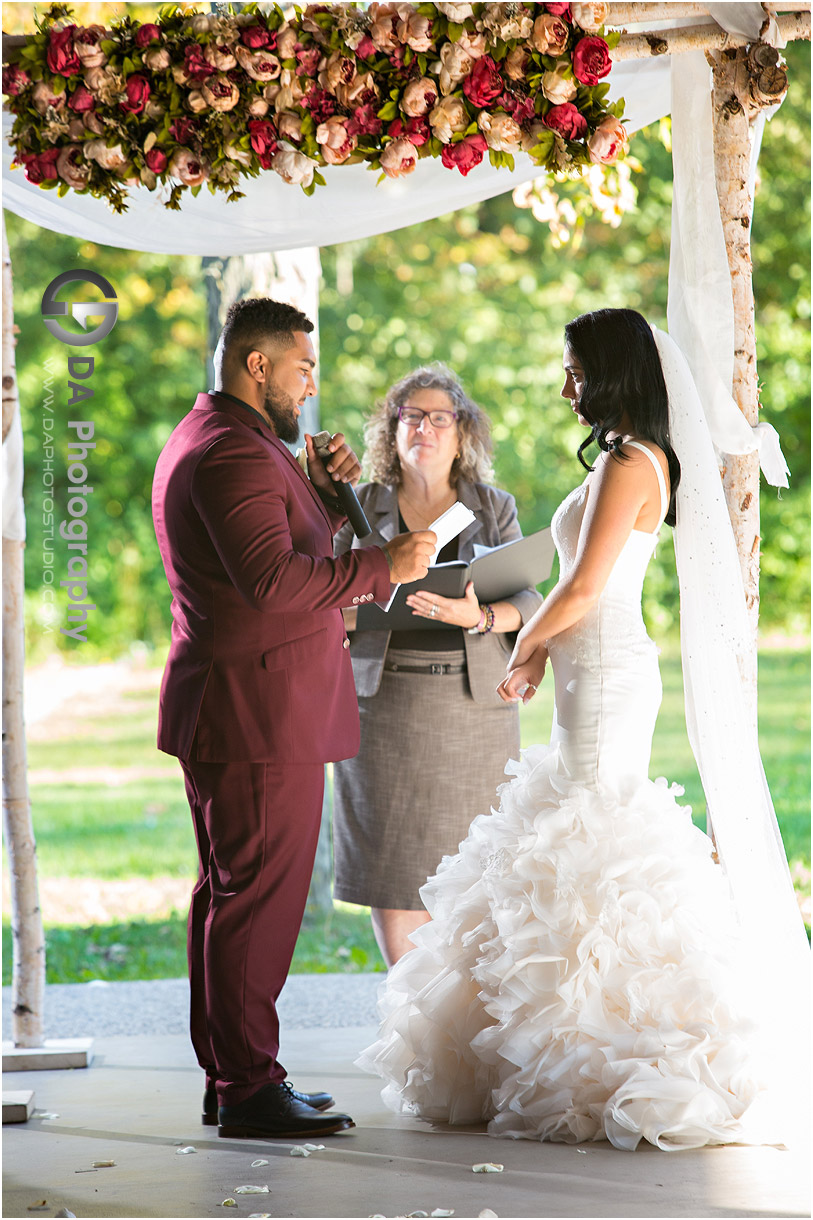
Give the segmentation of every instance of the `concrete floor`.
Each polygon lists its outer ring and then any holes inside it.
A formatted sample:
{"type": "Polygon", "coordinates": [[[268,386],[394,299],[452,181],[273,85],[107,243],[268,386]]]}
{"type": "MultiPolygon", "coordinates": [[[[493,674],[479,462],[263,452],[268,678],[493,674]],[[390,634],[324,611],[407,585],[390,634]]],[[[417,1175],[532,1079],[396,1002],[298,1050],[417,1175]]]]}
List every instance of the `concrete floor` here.
{"type": "Polygon", "coordinates": [[[301,1088],[327,1087],[358,1124],[352,1132],[323,1139],[327,1148],[306,1158],[292,1158],[290,1141],[229,1141],[198,1124],[203,1079],[185,1036],[99,1038],[94,1043],[95,1059],[90,1069],[3,1074],[4,1090],[34,1089],[36,1110],[29,1123],[3,1127],[4,1217],[55,1216],[62,1207],[80,1217],[183,1217],[272,1215],[276,1217],[392,1217],[444,1208],[460,1220],[489,1209],[499,1217],[809,1217],[808,1186],[809,1160],[803,1153],[771,1148],[726,1147],[666,1155],[648,1146],[630,1155],[603,1144],[576,1147],[488,1138],[483,1129],[445,1129],[394,1116],[381,1107],[377,1081],[353,1068],[353,1057],[377,1032],[370,1028],[292,1030],[285,1033],[285,1061],[294,1084],[301,1088]],[[473,1174],[473,1163],[496,1160],[506,1166],[502,1174],[473,1174]],[[235,1188],[245,1184],[269,1185],[268,1195],[239,1195],[235,1188]],[[177,1148],[193,1144],[196,1154],[180,1155],[177,1148]],[[114,1160],[113,1167],[92,1169],[99,1160],[114,1160]],[[235,1198],[238,1206],[222,1208],[226,1198],[235,1198]],[[251,1167],[261,1157],[269,1164],[251,1167]]]}

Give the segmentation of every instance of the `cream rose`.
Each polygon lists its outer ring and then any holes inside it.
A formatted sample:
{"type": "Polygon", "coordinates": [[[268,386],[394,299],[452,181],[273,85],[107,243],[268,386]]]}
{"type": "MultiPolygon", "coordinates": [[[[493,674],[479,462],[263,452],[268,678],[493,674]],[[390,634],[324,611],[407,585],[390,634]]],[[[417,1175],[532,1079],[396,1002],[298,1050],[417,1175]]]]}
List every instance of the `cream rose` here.
{"type": "Polygon", "coordinates": [[[516,5],[512,6],[515,11],[511,14],[507,13],[507,5],[500,3],[487,3],[480,20],[483,26],[496,38],[505,41],[530,38],[533,27],[533,18],[529,10],[516,5]]]}
{"type": "Polygon", "coordinates": [[[204,59],[220,72],[227,72],[231,70],[236,66],[237,62],[235,55],[229,47],[224,47],[217,44],[210,44],[204,48],[204,59]]]}
{"type": "Polygon", "coordinates": [[[595,2],[591,3],[571,3],[571,12],[574,23],[587,33],[594,34],[606,23],[610,10],[609,4],[604,2],[595,2]]]}
{"type": "Polygon", "coordinates": [[[424,53],[430,50],[434,45],[431,35],[431,19],[427,16],[418,13],[413,10],[408,12],[399,22],[397,27],[399,39],[408,45],[417,53],[424,53]]]}
{"type": "Polygon", "coordinates": [[[335,93],[340,86],[349,86],[356,79],[357,73],[354,60],[343,56],[338,52],[334,52],[326,62],[324,68],[319,72],[318,79],[322,88],[329,92],[335,93]]]}
{"type": "Polygon", "coordinates": [[[505,71],[507,76],[511,79],[516,81],[524,79],[529,61],[529,55],[525,47],[517,46],[510,51],[504,62],[505,71]]]}
{"type": "Polygon", "coordinates": [[[556,106],[570,101],[576,96],[577,87],[572,75],[568,76],[566,74],[570,66],[566,60],[558,63],[555,70],[543,73],[541,85],[544,95],[556,106]]]}
{"type": "Polygon", "coordinates": [[[230,140],[224,146],[224,153],[229,161],[236,162],[247,168],[251,166],[253,158],[253,154],[251,150],[242,149],[234,142],[230,140]]]}
{"type": "Polygon", "coordinates": [[[219,74],[205,81],[201,87],[201,93],[208,104],[216,111],[222,113],[232,110],[240,100],[240,89],[224,74],[219,74]]]}
{"type": "Polygon", "coordinates": [[[252,79],[260,81],[271,81],[277,79],[281,72],[281,65],[279,59],[274,55],[264,50],[254,52],[239,43],[235,49],[235,54],[241,66],[252,79]]]}
{"type": "Polygon", "coordinates": [[[267,114],[270,108],[270,103],[264,98],[253,98],[247,106],[247,111],[250,116],[256,118],[262,118],[267,114]]]}
{"type": "Polygon", "coordinates": [[[341,164],[348,159],[357,146],[357,137],[349,135],[346,125],[347,119],[343,116],[336,115],[319,124],[316,130],[316,141],[320,145],[323,158],[327,164],[341,164]]]}
{"type": "Polygon", "coordinates": [[[297,31],[288,26],[284,26],[279,32],[276,47],[276,53],[281,60],[290,60],[294,58],[295,53],[298,42],[298,36],[297,31]]]}
{"type": "Polygon", "coordinates": [[[143,60],[145,67],[152,71],[161,71],[167,69],[171,63],[171,57],[169,51],[163,47],[147,49],[144,53],[143,60]]]}
{"type": "Polygon", "coordinates": [[[503,113],[492,115],[484,110],[478,115],[478,125],[484,136],[489,147],[494,150],[512,153],[517,151],[521,144],[522,134],[521,128],[510,115],[503,113]]]}
{"type": "Polygon", "coordinates": [[[408,117],[419,117],[425,115],[436,103],[438,96],[438,88],[436,83],[426,76],[408,83],[401,100],[401,108],[408,117]]]}
{"type": "Polygon", "coordinates": [[[462,24],[469,18],[473,17],[473,5],[468,3],[440,2],[436,5],[438,10],[444,14],[450,22],[457,24],[462,24]]]}
{"type": "Polygon", "coordinates": [[[187,106],[193,113],[197,114],[201,113],[209,108],[209,103],[203,93],[200,89],[191,90],[187,97],[186,102],[187,106]]]}
{"type": "Polygon", "coordinates": [[[625,154],[628,144],[628,135],[621,121],[613,116],[608,116],[588,139],[587,146],[591,162],[603,164],[613,164],[621,156],[625,154]]]}
{"type": "Polygon", "coordinates": [[[469,124],[465,107],[461,99],[457,97],[446,97],[430,112],[429,120],[434,136],[446,145],[451,141],[453,134],[464,131],[469,124]]]}
{"type": "Polygon", "coordinates": [[[85,142],[82,149],[83,154],[86,160],[93,160],[104,169],[115,172],[123,168],[129,161],[120,144],[109,149],[103,140],[98,139],[85,142]]]}
{"type": "Polygon", "coordinates": [[[536,50],[545,55],[556,56],[562,54],[566,47],[569,34],[569,28],[559,17],[549,14],[544,14],[535,19],[531,41],[536,50]]]}
{"type": "Polygon", "coordinates": [[[385,148],[380,158],[381,168],[388,177],[395,178],[406,175],[414,171],[418,158],[418,152],[408,139],[402,138],[393,141],[385,148]]]}
{"type": "Polygon", "coordinates": [[[457,43],[446,42],[441,48],[440,61],[441,65],[439,82],[441,94],[445,96],[451,93],[464,78],[469,75],[474,65],[474,59],[457,43]]]}
{"type": "Polygon", "coordinates": [[[188,149],[180,148],[173,155],[169,163],[168,169],[170,174],[181,181],[185,186],[194,187],[202,184],[208,176],[208,167],[200,160],[199,156],[188,149]]]}
{"type": "Polygon", "coordinates": [[[298,143],[302,137],[302,118],[294,112],[282,112],[277,119],[277,126],[281,138],[298,143]]]}
{"type": "Polygon", "coordinates": [[[275,155],[270,165],[287,183],[296,185],[311,186],[314,172],[318,163],[295,149],[282,148],[275,155]]]}
{"type": "Polygon", "coordinates": [[[66,104],[66,93],[55,94],[44,81],[37,81],[32,92],[32,104],[40,115],[44,115],[50,107],[56,110],[61,110],[66,104]]]}
{"type": "Polygon", "coordinates": [[[56,162],[56,170],[60,177],[74,190],[82,190],[86,186],[90,171],[88,166],[77,163],[82,151],[78,144],[62,147],[56,162]]]}
{"type": "Polygon", "coordinates": [[[369,72],[357,75],[351,83],[337,86],[335,93],[340,105],[348,109],[353,109],[362,102],[370,100],[366,95],[370,95],[374,98],[378,98],[378,89],[373,74],[369,72]]]}

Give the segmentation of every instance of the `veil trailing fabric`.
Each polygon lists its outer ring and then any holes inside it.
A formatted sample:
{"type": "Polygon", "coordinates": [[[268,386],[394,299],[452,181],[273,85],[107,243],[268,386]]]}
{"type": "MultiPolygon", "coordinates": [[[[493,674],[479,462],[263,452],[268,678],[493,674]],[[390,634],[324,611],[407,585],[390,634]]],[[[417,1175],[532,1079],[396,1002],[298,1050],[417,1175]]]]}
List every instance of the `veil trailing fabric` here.
{"type": "Polygon", "coordinates": [[[786,1091],[806,1100],[804,1063],[809,1041],[809,949],[760,755],[757,737],[741,682],[738,657],[747,645],[749,632],[740,566],[710,431],[692,375],[681,351],[669,336],[653,327],[669,398],[670,439],[682,469],[676,499],[677,522],[674,539],[680,594],[681,646],[688,736],[701,777],[720,861],[727,878],[747,945],[752,973],[749,1001],[760,1033],[760,1049],[769,1073],[770,1093],[789,1118],[786,1091]]]}

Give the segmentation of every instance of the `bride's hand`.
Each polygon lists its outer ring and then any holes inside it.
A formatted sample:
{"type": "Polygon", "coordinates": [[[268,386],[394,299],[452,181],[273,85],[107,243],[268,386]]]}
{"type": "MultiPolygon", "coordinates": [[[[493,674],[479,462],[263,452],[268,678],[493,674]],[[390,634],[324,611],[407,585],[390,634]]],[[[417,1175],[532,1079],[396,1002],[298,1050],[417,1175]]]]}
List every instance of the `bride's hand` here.
{"type": "Polygon", "coordinates": [[[544,676],[548,655],[547,649],[541,644],[533,650],[529,659],[519,664],[514,664],[514,657],[509,664],[507,676],[496,689],[498,694],[505,702],[515,702],[521,700],[525,704],[533,697],[544,676]]]}

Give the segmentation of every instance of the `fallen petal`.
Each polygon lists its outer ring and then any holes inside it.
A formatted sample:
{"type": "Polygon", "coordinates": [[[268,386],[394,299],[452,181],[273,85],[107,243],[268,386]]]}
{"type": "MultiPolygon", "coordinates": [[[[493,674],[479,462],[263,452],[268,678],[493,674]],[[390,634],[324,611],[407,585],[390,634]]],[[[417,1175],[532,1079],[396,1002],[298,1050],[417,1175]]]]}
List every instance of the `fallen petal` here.
{"type": "Polygon", "coordinates": [[[310,1151],[303,1146],[293,1146],[290,1151],[290,1156],[295,1157],[307,1157],[311,1155],[310,1151]]]}
{"type": "Polygon", "coordinates": [[[408,1218],[428,1218],[428,1213],[422,1210],[418,1210],[407,1214],[408,1218]]]}
{"type": "Polygon", "coordinates": [[[251,1185],[244,1185],[239,1187],[235,1188],[235,1194],[246,1194],[250,1195],[270,1193],[268,1185],[261,1186],[251,1185]]]}
{"type": "Polygon", "coordinates": [[[587,1155],[587,1154],[586,1150],[580,1149],[576,1149],[576,1152],[582,1155],[587,1155]]]}
{"type": "Polygon", "coordinates": [[[181,1155],[192,1154],[196,1153],[196,1148],[193,1146],[184,1146],[176,1149],[176,1154],[181,1155]]]}
{"type": "Polygon", "coordinates": [[[480,1163],[473,1165],[472,1169],[474,1173],[499,1173],[504,1171],[504,1166],[501,1164],[490,1162],[485,1163],[480,1163]]]}
{"type": "Polygon", "coordinates": [[[433,1210],[430,1214],[431,1217],[449,1217],[455,1215],[454,1210],[441,1209],[439,1208],[433,1210]]]}
{"type": "Polygon", "coordinates": [[[478,1214],[478,1220],[497,1220],[497,1213],[490,1209],[485,1209],[478,1214]]]}
{"type": "Polygon", "coordinates": [[[47,1112],[35,1112],[35,1117],[45,1120],[52,1120],[57,1119],[61,1116],[57,1113],[47,1112]]]}
{"type": "Polygon", "coordinates": [[[54,1214],[60,1220],[76,1220],[75,1214],[66,1208],[62,1208],[54,1214]]]}
{"type": "Polygon", "coordinates": [[[226,1207],[237,1207],[236,1199],[231,1198],[227,1198],[222,1202],[221,1206],[226,1207]]]}
{"type": "Polygon", "coordinates": [[[325,1150],[326,1145],[307,1143],[303,1145],[304,1149],[308,1152],[312,1152],[320,1150],[325,1150]]]}

